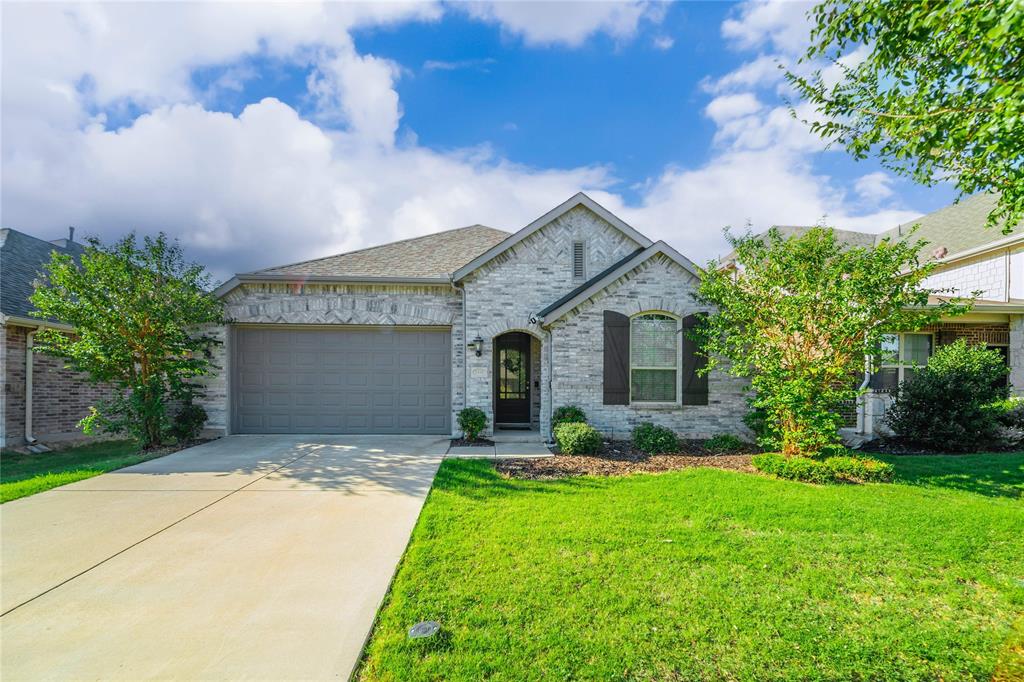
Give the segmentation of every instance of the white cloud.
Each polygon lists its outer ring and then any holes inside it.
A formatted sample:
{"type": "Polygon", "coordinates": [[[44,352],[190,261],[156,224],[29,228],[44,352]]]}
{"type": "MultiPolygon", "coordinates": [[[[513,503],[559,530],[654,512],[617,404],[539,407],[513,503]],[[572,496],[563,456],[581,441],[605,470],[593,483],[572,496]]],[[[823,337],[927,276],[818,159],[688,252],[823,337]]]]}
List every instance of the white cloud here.
{"type": "MultiPolygon", "coordinates": [[[[403,110],[395,86],[400,67],[384,58],[356,52],[347,31],[359,23],[436,19],[438,6],[378,3],[371,6],[329,5],[220,5],[5,5],[2,42],[4,66],[2,225],[54,238],[70,224],[110,240],[132,227],[148,234],[162,229],[180,237],[192,256],[211,265],[218,277],[478,222],[515,230],[582,188],[652,237],[665,239],[696,260],[704,260],[724,250],[719,231],[724,224],[813,222],[826,213],[841,227],[871,226],[882,230],[914,214],[858,209],[829,177],[813,172],[807,152],[817,149],[784,108],[765,104],[736,77],[706,109],[718,126],[713,157],[701,167],[665,169],[640,190],[638,204],[624,203],[610,169],[598,164],[562,169],[538,169],[510,163],[485,146],[443,153],[420,146],[412,133],[396,143],[403,110]],[[291,106],[272,98],[248,105],[239,116],[210,110],[205,94],[192,92],[191,73],[196,66],[216,64],[227,69],[216,87],[232,90],[250,76],[238,63],[252,53],[275,55],[313,66],[307,86],[318,116],[306,121],[291,106]],[[117,131],[108,129],[93,107],[109,108],[127,102],[148,112],[117,131]]],[[[589,3],[539,7],[493,6],[487,16],[532,43],[579,44],[598,30],[623,40],[635,34],[639,20],[656,21],[661,7],[589,3]]]]}
{"type": "Polygon", "coordinates": [[[750,93],[725,95],[714,98],[705,108],[705,114],[719,125],[735,119],[748,116],[759,111],[763,106],[756,96],[750,93]]]}
{"type": "Polygon", "coordinates": [[[748,0],[739,6],[732,16],[724,21],[721,28],[722,35],[736,47],[740,49],[750,49],[768,46],[790,55],[799,54],[805,50],[809,40],[811,25],[806,15],[813,6],[813,2],[798,0],[748,0]]]}
{"type": "Polygon", "coordinates": [[[669,36],[664,35],[658,36],[653,39],[652,44],[655,49],[666,51],[671,49],[675,43],[674,39],[669,36]]]}
{"type": "Polygon", "coordinates": [[[358,55],[350,44],[335,53],[323,55],[317,62],[316,67],[307,80],[308,91],[316,99],[318,115],[327,123],[344,122],[356,138],[387,147],[392,147],[401,116],[399,97],[393,86],[402,69],[392,61],[368,55],[358,55]]]}
{"type": "Polygon", "coordinates": [[[456,3],[452,5],[477,19],[498,24],[509,34],[521,37],[528,45],[550,45],[559,44],[573,47],[578,46],[596,33],[604,33],[618,40],[628,40],[636,35],[641,19],[659,23],[664,15],[664,8],[657,3],[632,1],[596,2],[585,0],[557,0],[550,2],[524,2],[492,1],[456,3]]]}
{"type": "Polygon", "coordinates": [[[718,94],[754,88],[767,88],[773,86],[783,79],[782,71],[779,67],[780,59],[779,55],[762,55],[717,79],[707,79],[701,84],[704,90],[713,94],[718,94]]]}
{"type": "Polygon", "coordinates": [[[480,59],[471,59],[450,61],[438,60],[428,60],[424,62],[423,67],[424,71],[439,71],[476,70],[484,72],[488,72],[488,67],[497,61],[492,58],[482,58],[480,59]]]}
{"type": "Polygon", "coordinates": [[[887,173],[883,171],[877,171],[860,177],[854,184],[854,189],[860,198],[868,202],[875,203],[893,196],[894,192],[892,188],[893,178],[887,173]]]}

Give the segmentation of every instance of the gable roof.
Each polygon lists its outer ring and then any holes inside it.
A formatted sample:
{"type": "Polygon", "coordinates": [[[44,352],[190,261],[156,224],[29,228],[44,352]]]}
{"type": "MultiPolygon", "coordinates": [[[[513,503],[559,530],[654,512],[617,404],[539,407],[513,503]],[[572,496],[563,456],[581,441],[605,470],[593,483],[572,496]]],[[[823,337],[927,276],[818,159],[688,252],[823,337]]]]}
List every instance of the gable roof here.
{"type": "Polygon", "coordinates": [[[316,276],[342,279],[346,277],[369,278],[447,279],[449,274],[473,257],[509,236],[508,232],[480,225],[464,227],[320,258],[261,270],[246,274],[251,276],[268,275],[305,277],[316,276]]]}
{"type": "MultiPolygon", "coordinates": [[[[8,317],[31,318],[30,313],[35,310],[29,299],[34,290],[34,282],[40,277],[44,265],[50,261],[51,253],[55,251],[78,258],[85,250],[84,246],[76,242],[62,239],[51,242],[8,228],[0,229],[0,313],[8,317]]],[[[41,324],[45,321],[41,318],[37,321],[41,324]]]]}
{"type": "Polygon", "coordinates": [[[988,215],[995,207],[998,197],[991,193],[979,193],[921,217],[880,233],[876,237],[876,243],[888,237],[894,241],[925,240],[929,243],[920,250],[919,257],[925,260],[931,260],[936,249],[945,248],[948,257],[1002,240],[1006,238],[997,227],[986,227],[988,215]],[[919,225],[917,231],[911,234],[914,225],[919,225]]]}
{"type": "Polygon", "coordinates": [[[700,278],[700,270],[689,260],[663,241],[658,241],[625,257],[542,310],[536,315],[544,325],[560,318],[583,301],[597,293],[626,273],[659,254],[664,255],[695,277],[700,278]]]}
{"type": "Polygon", "coordinates": [[[572,197],[489,249],[453,272],[452,277],[453,281],[460,281],[475,270],[522,241],[548,224],[578,206],[583,206],[644,247],[649,247],[654,242],[630,226],[581,191],[572,197]]]}

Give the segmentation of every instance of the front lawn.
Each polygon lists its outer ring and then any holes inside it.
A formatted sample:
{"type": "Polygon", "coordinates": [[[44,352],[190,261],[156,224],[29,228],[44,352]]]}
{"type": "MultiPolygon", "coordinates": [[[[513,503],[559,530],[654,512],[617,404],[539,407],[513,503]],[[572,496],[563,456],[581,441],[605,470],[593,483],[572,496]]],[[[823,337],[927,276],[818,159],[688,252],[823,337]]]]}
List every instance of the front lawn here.
{"type": "Polygon", "coordinates": [[[655,475],[541,481],[505,479],[484,461],[446,460],[441,467],[367,649],[360,675],[362,680],[597,679],[709,680],[824,679],[946,680],[959,679],[1024,679],[1024,453],[951,457],[884,457],[898,467],[896,484],[814,486],[746,473],[700,468],[655,475]],[[441,622],[441,634],[427,640],[409,640],[405,633],[417,620],[441,622]]]}
{"type": "Polygon", "coordinates": [[[0,503],[27,496],[164,455],[168,451],[140,452],[138,445],[132,441],[104,441],[58,451],[40,454],[23,454],[5,451],[0,458],[0,503]]]}

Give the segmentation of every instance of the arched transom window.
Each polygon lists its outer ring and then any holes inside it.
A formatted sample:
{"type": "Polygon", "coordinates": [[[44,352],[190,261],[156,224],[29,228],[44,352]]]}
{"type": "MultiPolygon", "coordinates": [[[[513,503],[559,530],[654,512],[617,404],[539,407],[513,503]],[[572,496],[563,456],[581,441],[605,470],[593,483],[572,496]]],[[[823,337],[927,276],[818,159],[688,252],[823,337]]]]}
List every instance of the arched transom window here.
{"type": "Polygon", "coordinates": [[[630,324],[630,402],[646,402],[675,403],[678,398],[678,373],[680,358],[679,322],[676,318],[660,313],[645,313],[632,318],[630,324]]]}

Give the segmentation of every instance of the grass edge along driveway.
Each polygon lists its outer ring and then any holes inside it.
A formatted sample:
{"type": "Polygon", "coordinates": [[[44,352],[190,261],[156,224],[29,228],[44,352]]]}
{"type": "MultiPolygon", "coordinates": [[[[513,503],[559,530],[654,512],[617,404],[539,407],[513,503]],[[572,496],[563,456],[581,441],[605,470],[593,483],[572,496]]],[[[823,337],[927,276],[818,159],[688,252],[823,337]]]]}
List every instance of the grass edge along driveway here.
{"type": "Polygon", "coordinates": [[[816,486],[727,471],[694,469],[664,474],[540,481],[505,480],[484,461],[446,460],[441,467],[366,650],[359,676],[362,680],[447,679],[655,679],[659,680],[872,679],[1024,679],[1024,555],[1020,531],[1024,526],[1024,453],[946,457],[895,457],[897,484],[816,486]],[[443,631],[433,639],[410,641],[405,632],[415,621],[439,619],[443,631]]]}
{"type": "Polygon", "coordinates": [[[26,454],[4,451],[0,457],[0,503],[36,494],[47,490],[169,454],[166,449],[143,453],[133,440],[97,442],[57,451],[39,454],[26,454]]]}

